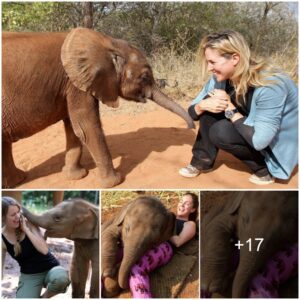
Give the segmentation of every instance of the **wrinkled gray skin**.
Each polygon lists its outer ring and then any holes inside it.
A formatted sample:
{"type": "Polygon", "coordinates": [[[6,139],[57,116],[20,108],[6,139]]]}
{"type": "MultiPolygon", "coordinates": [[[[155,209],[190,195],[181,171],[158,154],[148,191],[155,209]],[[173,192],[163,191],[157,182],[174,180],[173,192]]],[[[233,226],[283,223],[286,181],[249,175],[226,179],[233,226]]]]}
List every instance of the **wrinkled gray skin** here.
{"type": "Polygon", "coordinates": [[[201,252],[202,256],[201,281],[201,289],[213,293],[218,293],[227,297],[240,298],[246,298],[250,281],[271,256],[284,246],[295,243],[298,238],[298,192],[283,192],[279,191],[273,192],[265,191],[263,192],[239,192],[222,206],[212,209],[204,218],[202,224],[202,235],[201,252]],[[259,252],[255,251],[249,252],[249,246],[241,247],[239,264],[236,271],[233,270],[232,261],[233,247],[230,240],[235,237],[244,245],[250,237],[252,240],[252,247],[256,249],[258,242],[254,242],[255,237],[264,239],[259,252]],[[232,283],[232,292],[227,294],[231,287],[232,283]]]}
{"type": "Polygon", "coordinates": [[[92,274],[90,292],[90,298],[99,298],[99,208],[96,206],[82,199],[72,199],[63,202],[41,215],[32,214],[29,210],[24,207],[22,208],[24,216],[35,225],[46,229],[45,235],[49,237],[60,238],[64,237],[74,241],[74,249],[70,273],[72,286],[72,298],[85,298],[85,287],[90,264],[91,262],[92,274]]]}
{"type": "MultiPolygon", "coordinates": [[[[32,135],[61,120],[64,122],[67,142],[64,171],[68,179],[80,179],[87,175],[87,170],[80,165],[80,160],[82,152],[82,145],[86,146],[92,157],[98,169],[99,185],[105,189],[119,184],[122,180],[121,176],[114,168],[99,116],[99,100],[109,106],[118,107],[120,98],[144,103],[149,99],[184,119],[190,128],[194,128],[194,123],[186,111],[178,104],[170,99],[157,88],[151,68],[141,51],[122,40],[115,39],[99,32],[84,28],[76,28],[67,33],[2,33],[2,140],[3,168],[2,183],[5,188],[13,187],[22,182],[26,176],[25,172],[15,166],[12,154],[12,143],[32,135]]],[[[111,122],[117,122],[116,118],[111,122]]]]}
{"type": "Polygon", "coordinates": [[[142,256],[146,251],[159,244],[169,239],[173,234],[176,217],[173,213],[169,212],[159,200],[153,197],[140,197],[126,205],[117,215],[102,226],[101,231],[101,269],[102,267],[101,276],[104,284],[103,293],[103,297],[112,297],[119,293],[119,288],[127,288],[130,269],[142,256]],[[116,259],[120,241],[123,241],[123,258],[120,265],[117,263],[116,259]]]}

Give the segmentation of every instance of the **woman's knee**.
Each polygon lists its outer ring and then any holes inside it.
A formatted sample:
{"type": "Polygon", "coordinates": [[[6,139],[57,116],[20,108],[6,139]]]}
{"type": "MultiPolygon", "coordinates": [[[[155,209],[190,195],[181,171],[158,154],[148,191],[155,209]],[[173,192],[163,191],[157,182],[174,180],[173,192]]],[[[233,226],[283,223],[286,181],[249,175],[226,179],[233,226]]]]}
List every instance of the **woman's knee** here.
{"type": "Polygon", "coordinates": [[[234,128],[230,121],[226,120],[220,120],[212,125],[209,130],[209,138],[212,143],[219,148],[221,148],[225,145],[230,144],[230,137],[231,133],[234,128]]]}
{"type": "Polygon", "coordinates": [[[60,293],[64,293],[67,289],[70,283],[69,275],[67,270],[60,266],[59,266],[52,268],[48,273],[46,278],[46,282],[47,288],[50,291],[60,293]]]}
{"type": "Polygon", "coordinates": [[[45,274],[42,273],[38,274],[27,274],[21,273],[16,293],[16,298],[39,298],[40,296],[43,285],[44,277],[45,279],[45,274]]]}

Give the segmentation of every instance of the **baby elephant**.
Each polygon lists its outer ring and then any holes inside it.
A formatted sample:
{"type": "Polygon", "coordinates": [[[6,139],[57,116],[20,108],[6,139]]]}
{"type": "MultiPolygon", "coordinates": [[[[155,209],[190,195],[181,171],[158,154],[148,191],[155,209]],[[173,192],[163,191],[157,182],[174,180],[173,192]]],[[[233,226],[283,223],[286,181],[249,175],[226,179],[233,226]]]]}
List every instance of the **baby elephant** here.
{"type": "Polygon", "coordinates": [[[168,211],[162,203],[156,198],[147,196],[143,196],[136,199],[128,204],[112,219],[105,223],[102,227],[101,248],[102,246],[101,257],[101,263],[102,269],[101,274],[103,281],[103,295],[106,297],[113,297],[118,293],[119,287],[124,288],[128,288],[128,280],[130,271],[132,267],[142,256],[146,251],[168,239],[172,236],[176,218],[174,214],[168,211]],[[123,243],[123,258],[120,267],[118,267],[117,256],[120,241],[123,243]]]}
{"type": "MultiPolygon", "coordinates": [[[[148,99],[183,118],[191,129],[195,126],[187,111],[159,90],[155,82],[152,69],[143,53],[129,43],[89,29],[78,27],[67,33],[61,33],[42,32],[28,33],[4,32],[2,36],[2,93],[2,148],[3,164],[2,183],[4,187],[13,187],[25,180],[26,173],[15,165],[12,148],[12,144],[23,138],[27,138],[61,120],[64,122],[66,137],[66,150],[64,172],[69,180],[77,180],[86,176],[89,171],[80,164],[82,148],[84,145],[92,157],[98,170],[99,185],[103,188],[113,187],[121,182],[122,176],[114,168],[110,152],[108,147],[99,116],[99,102],[116,108],[119,104],[119,98],[142,103],[146,103],[148,99]]],[[[116,117],[110,121],[116,123],[116,117]]]]}
{"type": "Polygon", "coordinates": [[[70,239],[74,241],[74,253],[72,259],[71,271],[72,293],[72,298],[84,298],[85,294],[85,288],[90,262],[92,269],[92,274],[90,292],[90,298],[99,298],[99,208],[96,206],[82,199],[71,199],[63,202],[41,215],[35,215],[25,208],[22,208],[24,216],[32,223],[46,229],[46,236],[59,238],[62,237],[70,239]]]}

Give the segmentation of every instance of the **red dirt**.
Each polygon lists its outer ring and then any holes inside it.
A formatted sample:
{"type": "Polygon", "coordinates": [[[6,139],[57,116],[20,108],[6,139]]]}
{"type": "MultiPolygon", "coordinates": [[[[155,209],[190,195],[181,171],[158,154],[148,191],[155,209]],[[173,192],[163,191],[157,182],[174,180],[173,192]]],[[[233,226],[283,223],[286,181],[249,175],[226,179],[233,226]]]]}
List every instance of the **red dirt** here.
{"type": "MultiPolygon", "coordinates": [[[[250,175],[248,168],[230,154],[220,151],[213,171],[207,174],[203,174],[193,179],[182,178],[178,173],[178,169],[190,163],[192,146],[196,136],[197,130],[187,129],[184,121],[179,117],[152,103],[143,105],[122,101],[121,109],[111,110],[102,107],[102,122],[115,168],[122,173],[124,181],[115,188],[120,189],[124,188],[137,189],[147,188],[164,189],[178,188],[187,189],[195,188],[208,189],[213,188],[222,189],[226,188],[243,189],[260,189],[265,187],[254,185],[247,180],[250,175]]],[[[102,187],[97,178],[95,165],[88,151],[85,148],[81,163],[89,170],[89,175],[80,180],[74,181],[67,180],[61,170],[64,164],[65,138],[62,121],[30,137],[16,142],[13,146],[13,150],[16,166],[28,172],[27,180],[17,187],[29,189],[39,188],[86,189],[102,187]]],[[[286,182],[279,181],[272,185],[265,186],[268,189],[286,189],[297,188],[298,176],[298,170],[295,170],[290,180],[286,182]]],[[[182,106],[187,107],[189,103],[183,101],[182,106]]]]}

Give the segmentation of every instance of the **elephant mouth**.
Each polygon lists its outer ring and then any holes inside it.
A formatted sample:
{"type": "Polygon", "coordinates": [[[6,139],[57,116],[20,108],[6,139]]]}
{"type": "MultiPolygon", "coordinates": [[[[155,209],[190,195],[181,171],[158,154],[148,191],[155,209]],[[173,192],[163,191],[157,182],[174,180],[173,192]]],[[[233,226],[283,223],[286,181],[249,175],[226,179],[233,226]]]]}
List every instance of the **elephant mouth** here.
{"type": "Polygon", "coordinates": [[[139,101],[139,102],[144,103],[148,102],[147,101],[147,98],[141,97],[139,101]]]}
{"type": "Polygon", "coordinates": [[[129,101],[131,101],[139,103],[145,103],[147,102],[147,98],[143,97],[144,96],[140,96],[138,97],[122,97],[125,99],[129,101]]]}
{"type": "Polygon", "coordinates": [[[44,234],[44,238],[50,237],[57,238],[61,238],[66,236],[62,234],[58,234],[60,233],[52,229],[47,229],[44,234]]]}
{"type": "Polygon", "coordinates": [[[139,103],[146,103],[147,102],[147,98],[145,96],[141,95],[137,97],[138,98],[132,99],[132,100],[139,103]]]}
{"type": "Polygon", "coordinates": [[[126,94],[124,94],[124,96],[126,95],[127,97],[125,99],[141,103],[146,103],[148,99],[151,99],[151,94],[148,93],[144,91],[139,91],[135,90],[126,94]]]}

